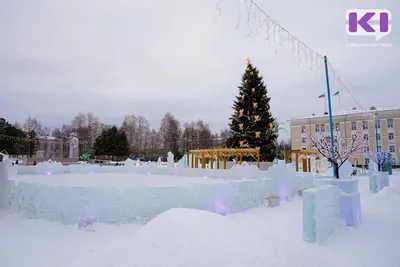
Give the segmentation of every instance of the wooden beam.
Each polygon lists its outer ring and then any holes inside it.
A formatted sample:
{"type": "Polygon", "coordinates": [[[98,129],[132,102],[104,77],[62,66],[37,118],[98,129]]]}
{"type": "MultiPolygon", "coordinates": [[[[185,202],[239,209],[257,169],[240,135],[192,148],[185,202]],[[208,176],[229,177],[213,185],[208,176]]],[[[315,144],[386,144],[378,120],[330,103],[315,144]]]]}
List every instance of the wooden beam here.
{"type": "Polygon", "coordinates": [[[219,152],[217,152],[217,169],[219,169],[220,165],[219,167],[220,164],[219,163],[220,161],[219,152]]]}
{"type": "Polygon", "coordinates": [[[224,169],[226,169],[226,156],[224,154],[223,158],[224,162],[224,169]]]}
{"type": "Polygon", "coordinates": [[[205,152],[202,152],[201,162],[202,160],[201,164],[203,169],[206,167],[205,152]]]}

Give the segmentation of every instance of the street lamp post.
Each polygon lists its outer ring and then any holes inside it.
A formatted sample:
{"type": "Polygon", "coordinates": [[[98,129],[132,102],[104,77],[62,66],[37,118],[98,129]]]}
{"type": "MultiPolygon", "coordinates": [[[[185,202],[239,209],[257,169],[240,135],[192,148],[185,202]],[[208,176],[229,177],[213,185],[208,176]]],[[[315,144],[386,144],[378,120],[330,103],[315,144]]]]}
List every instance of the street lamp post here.
{"type": "Polygon", "coordinates": [[[331,140],[331,148],[333,171],[334,177],[339,177],[338,174],[339,174],[338,171],[336,163],[334,145],[333,125],[332,110],[331,104],[330,89],[329,81],[328,66],[328,60],[326,56],[324,56],[324,61],[326,78],[327,92],[328,99],[329,117],[330,130],[331,140]]]}
{"type": "Polygon", "coordinates": [[[377,111],[375,114],[375,122],[374,120],[375,128],[375,133],[376,149],[376,153],[380,152],[379,151],[378,138],[378,132],[377,117],[377,111]]]}
{"type": "MultiPolygon", "coordinates": [[[[377,117],[378,113],[376,111],[375,113],[374,123],[375,125],[375,133],[376,149],[376,154],[378,158],[379,149],[378,138],[378,132],[377,117]]],[[[381,167],[379,163],[378,164],[378,171],[381,171],[381,167]]]]}

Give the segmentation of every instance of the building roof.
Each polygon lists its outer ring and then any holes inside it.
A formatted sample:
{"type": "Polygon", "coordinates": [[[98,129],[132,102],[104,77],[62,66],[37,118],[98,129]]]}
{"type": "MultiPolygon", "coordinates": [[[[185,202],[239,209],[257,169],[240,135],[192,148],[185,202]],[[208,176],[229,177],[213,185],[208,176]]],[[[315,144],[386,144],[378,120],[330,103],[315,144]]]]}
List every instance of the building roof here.
{"type": "MultiPolygon", "coordinates": [[[[379,113],[389,111],[399,111],[400,113],[400,106],[395,106],[391,107],[386,107],[376,108],[375,110],[365,109],[361,110],[361,109],[350,110],[344,111],[334,112],[333,111],[332,116],[340,116],[360,114],[373,115],[377,112],[379,113]]],[[[313,115],[310,116],[292,117],[291,120],[298,120],[311,119],[328,117],[328,114],[325,114],[322,113],[313,115]]]]}

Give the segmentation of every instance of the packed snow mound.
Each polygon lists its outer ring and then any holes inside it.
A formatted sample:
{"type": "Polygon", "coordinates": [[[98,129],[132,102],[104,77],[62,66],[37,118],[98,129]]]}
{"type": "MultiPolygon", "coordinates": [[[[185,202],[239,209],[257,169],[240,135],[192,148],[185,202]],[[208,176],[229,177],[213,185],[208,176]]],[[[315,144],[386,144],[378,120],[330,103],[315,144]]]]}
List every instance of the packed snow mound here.
{"type": "Polygon", "coordinates": [[[255,267],[310,267],[333,266],[318,259],[318,255],[306,255],[302,252],[297,251],[294,245],[279,243],[277,239],[267,234],[253,231],[251,225],[241,225],[228,217],[206,211],[189,209],[171,209],[161,214],[140,229],[135,236],[131,238],[130,243],[125,243],[107,255],[93,266],[100,267],[111,266],[126,267],[130,266],[151,267],[161,266],[168,267],[188,266],[193,267],[219,267],[223,266],[236,267],[250,266],[255,267]],[[258,247],[254,244],[263,244],[258,247]]]}

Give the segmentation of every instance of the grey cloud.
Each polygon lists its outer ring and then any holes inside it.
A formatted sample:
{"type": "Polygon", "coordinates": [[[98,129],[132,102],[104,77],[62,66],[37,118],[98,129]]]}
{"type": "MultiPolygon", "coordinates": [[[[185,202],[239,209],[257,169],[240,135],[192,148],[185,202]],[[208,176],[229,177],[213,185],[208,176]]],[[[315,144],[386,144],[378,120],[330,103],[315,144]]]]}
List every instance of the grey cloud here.
{"type": "MultiPolygon", "coordinates": [[[[86,1],[74,0],[63,2],[48,0],[41,0],[34,3],[30,1],[7,1],[0,11],[0,90],[2,102],[0,114],[13,121],[22,120],[30,114],[54,126],[69,122],[78,111],[92,111],[108,123],[120,124],[124,114],[133,114],[146,116],[155,128],[165,112],[170,111],[183,121],[203,119],[211,124],[216,131],[227,126],[228,118],[232,112],[231,105],[245,67],[244,57],[250,56],[263,75],[272,99],[272,113],[284,122],[292,116],[323,112],[324,103],[316,97],[326,90],[324,73],[315,69],[306,73],[306,58],[301,56],[300,67],[297,54],[290,45],[280,46],[280,34],[276,35],[275,45],[271,34],[269,42],[264,41],[266,35],[262,32],[256,33],[257,21],[252,24],[251,38],[247,38],[246,18],[244,6],[242,10],[240,28],[236,29],[237,12],[236,1],[221,1],[222,16],[216,21],[217,10],[214,2],[177,0],[165,1],[90,0],[86,1]]],[[[356,40],[345,34],[345,9],[354,8],[355,1],[336,1],[327,3],[314,0],[308,0],[307,3],[285,0],[279,2],[268,0],[259,3],[270,15],[315,50],[327,54],[337,72],[362,105],[395,105],[399,95],[395,89],[396,67],[400,56],[394,45],[399,43],[399,32],[394,32],[382,40],[393,43],[393,49],[364,49],[346,48],[345,44],[356,40]]],[[[394,10],[400,6],[393,0],[379,1],[369,0],[363,5],[385,5],[394,10]]],[[[349,109],[355,104],[343,95],[341,99],[341,109],[349,109]]],[[[338,89],[332,76],[332,90],[338,89]]],[[[339,109],[338,104],[334,102],[334,108],[339,109]]]]}

